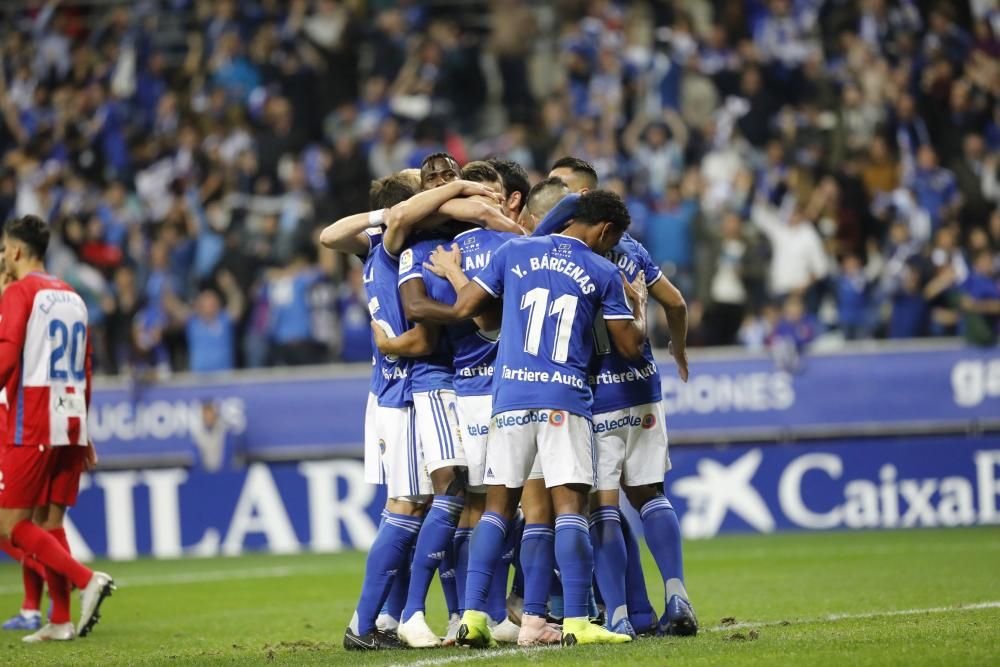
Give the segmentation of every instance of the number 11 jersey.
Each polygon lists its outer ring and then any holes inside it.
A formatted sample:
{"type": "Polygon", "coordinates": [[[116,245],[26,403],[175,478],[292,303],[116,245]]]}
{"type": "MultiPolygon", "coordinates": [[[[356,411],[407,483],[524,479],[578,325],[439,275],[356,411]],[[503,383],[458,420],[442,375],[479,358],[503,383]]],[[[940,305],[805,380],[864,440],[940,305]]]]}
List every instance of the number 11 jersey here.
{"type": "Polygon", "coordinates": [[[593,321],[603,306],[604,320],[634,319],[627,302],[619,271],[611,262],[595,253],[580,239],[559,234],[549,236],[513,239],[499,248],[490,262],[473,280],[493,296],[504,300],[499,348],[493,380],[493,414],[522,409],[555,409],[590,418],[592,405],[592,394],[587,378],[594,346],[593,321]]]}
{"type": "Polygon", "coordinates": [[[0,342],[12,343],[19,352],[19,358],[6,387],[8,395],[7,442],[16,445],[87,445],[87,402],[91,372],[87,308],[82,298],[67,284],[48,274],[34,272],[11,284],[4,292],[0,310],[0,342]]]}

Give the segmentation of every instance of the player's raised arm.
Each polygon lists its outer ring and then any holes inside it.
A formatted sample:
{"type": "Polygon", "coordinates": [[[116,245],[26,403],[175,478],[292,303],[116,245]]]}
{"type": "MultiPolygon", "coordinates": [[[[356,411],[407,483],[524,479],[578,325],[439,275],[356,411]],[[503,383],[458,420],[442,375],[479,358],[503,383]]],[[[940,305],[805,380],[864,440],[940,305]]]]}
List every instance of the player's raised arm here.
{"type": "Polygon", "coordinates": [[[327,248],[354,255],[366,255],[370,248],[369,236],[364,233],[366,229],[382,224],[385,211],[381,210],[355,214],[344,217],[325,228],[320,235],[320,244],[327,248]]]}
{"type": "Polygon", "coordinates": [[[382,241],[386,250],[394,255],[401,251],[408,235],[419,223],[429,216],[438,212],[439,208],[447,202],[457,197],[480,196],[495,198],[495,194],[483,185],[469,181],[457,180],[433,189],[419,193],[389,209],[385,217],[386,231],[382,241]]]}
{"type": "Polygon", "coordinates": [[[456,198],[447,202],[439,208],[439,213],[444,214],[449,218],[466,222],[496,231],[525,235],[526,231],[523,227],[505,216],[501,209],[477,198],[456,198]]]}

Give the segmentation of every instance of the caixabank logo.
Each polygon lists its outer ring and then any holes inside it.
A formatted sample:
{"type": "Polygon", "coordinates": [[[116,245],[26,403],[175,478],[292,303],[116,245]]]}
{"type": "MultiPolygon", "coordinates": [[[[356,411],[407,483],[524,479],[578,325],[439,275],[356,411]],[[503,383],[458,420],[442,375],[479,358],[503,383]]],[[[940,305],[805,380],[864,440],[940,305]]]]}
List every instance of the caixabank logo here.
{"type": "Polygon", "coordinates": [[[671,453],[674,466],[666,485],[681,517],[682,531],[687,538],[707,538],[723,532],[754,531],[765,533],[791,529],[825,530],[838,529],[941,527],[1000,524],[1000,441],[936,439],[917,443],[868,441],[822,447],[786,446],[743,447],[721,453],[701,453],[692,461],[682,448],[671,453]]]}

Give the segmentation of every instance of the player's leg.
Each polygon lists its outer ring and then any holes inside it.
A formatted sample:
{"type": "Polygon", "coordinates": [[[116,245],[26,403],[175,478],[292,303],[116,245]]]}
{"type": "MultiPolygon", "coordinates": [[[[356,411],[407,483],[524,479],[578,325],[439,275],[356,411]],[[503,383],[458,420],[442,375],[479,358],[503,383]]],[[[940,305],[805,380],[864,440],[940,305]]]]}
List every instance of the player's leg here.
{"type": "MultiPolygon", "coordinates": [[[[80,479],[85,469],[87,448],[80,446],[57,447],[54,452],[55,460],[47,511],[44,517],[39,517],[41,526],[55,538],[67,553],[72,554],[63,525],[67,508],[75,506],[79,490],[80,479]]],[[[81,589],[81,615],[77,630],[79,637],[87,636],[100,619],[100,608],[105,598],[110,596],[115,587],[110,577],[102,573],[97,573],[87,587],[81,589]]],[[[72,584],[65,576],[51,577],[46,578],[52,603],[52,624],[56,625],[61,618],[69,618],[72,584]],[[64,610],[59,609],[64,605],[64,610]]]]}
{"type": "Polygon", "coordinates": [[[631,431],[622,477],[623,488],[630,503],[640,513],[648,546],[656,562],[664,582],[666,609],[660,622],[660,632],[673,635],[694,635],[697,631],[697,619],[691,606],[684,582],[682,545],[679,521],[670,502],[663,494],[663,477],[670,468],[668,445],[662,403],[634,408],[641,421],[642,427],[631,431]]]}
{"type": "Polygon", "coordinates": [[[528,477],[536,452],[536,421],[531,420],[527,410],[518,410],[504,413],[495,417],[488,436],[485,480],[488,484],[485,511],[470,540],[469,560],[465,607],[458,638],[458,644],[481,648],[495,644],[489,629],[487,610],[487,601],[490,584],[496,573],[511,522],[515,515],[523,486],[528,477]]]}
{"type": "Polygon", "coordinates": [[[591,498],[590,535],[594,551],[596,581],[605,602],[608,629],[632,637],[636,636],[629,620],[626,591],[627,549],[622,529],[619,505],[619,491],[622,468],[625,457],[629,418],[628,408],[594,415],[594,439],[597,484],[591,498]]]}
{"type": "Polygon", "coordinates": [[[550,488],[555,516],[555,556],[562,583],[564,604],[563,645],[581,643],[620,643],[630,641],[630,636],[616,634],[589,622],[589,599],[594,570],[594,553],[590,538],[587,516],[589,492],[595,483],[595,451],[593,446],[591,420],[578,416],[555,411],[540,429],[539,454],[546,485],[550,488]]]}
{"type": "Polygon", "coordinates": [[[525,526],[520,549],[520,556],[524,575],[523,605],[517,644],[524,646],[558,643],[561,639],[561,631],[557,626],[547,623],[546,608],[552,584],[555,562],[553,522],[554,518],[551,497],[542,477],[541,466],[536,457],[536,463],[525,486],[521,504],[525,519],[525,526]]]}
{"type": "Polygon", "coordinates": [[[28,556],[21,550],[5,539],[0,539],[0,549],[21,566],[24,597],[18,613],[6,621],[1,628],[5,630],[28,631],[38,630],[41,626],[41,617],[40,605],[44,584],[45,568],[36,560],[28,556]]]}
{"type": "Polygon", "coordinates": [[[7,539],[0,539],[0,549],[12,559],[21,564],[24,597],[19,612],[6,621],[2,626],[4,630],[27,631],[37,631],[41,626],[42,615],[40,609],[41,596],[43,591],[45,568],[35,560],[27,556],[20,548],[16,547],[7,539]]]}
{"type": "Polygon", "coordinates": [[[418,536],[411,570],[408,594],[399,629],[400,639],[412,647],[423,648],[438,646],[442,642],[427,624],[424,613],[427,595],[434,573],[451,550],[458,521],[464,507],[467,483],[467,465],[462,444],[454,392],[448,389],[414,393],[414,407],[423,455],[434,491],[434,499],[418,536]]]}
{"type": "MultiPolygon", "coordinates": [[[[103,599],[112,593],[113,582],[107,574],[90,570],[74,559],[57,538],[31,520],[35,507],[48,504],[53,486],[57,479],[66,482],[66,476],[57,476],[57,450],[47,447],[7,447],[0,464],[4,486],[0,496],[0,536],[8,538],[14,546],[33,556],[48,569],[69,579],[83,594],[80,628],[88,631],[103,599]]],[[[42,627],[43,636],[30,635],[25,641],[36,641],[40,639],[66,640],[74,637],[77,633],[70,622],[56,628],[42,627]]],[[[72,490],[74,499],[80,476],[77,472],[72,490]]]]}
{"type": "MultiPolygon", "coordinates": [[[[485,473],[486,443],[492,409],[492,398],[489,394],[482,396],[457,396],[458,414],[462,437],[462,442],[468,466],[468,486],[465,505],[456,530],[453,545],[459,611],[464,613],[465,583],[467,576],[469,542],[473,529],[478,523],[485,509],[486,495],[486,486],[482,484],[485,473]]],[[[449,624],[449,633],[445,643],[450,643],[454,638],[451,634],[451,624],[449,624]]]]}
{"type": "Polygon", "coordinates": [[[417,441],[412,408],[379,407],[376,429],[380,440],[385,443],[382,462],[386,475],[387,493],[389,497],[376,539],[368,553],[365,575],[358,604],[345,634],[344,647],[349,650],[372,650],[391,646],[394,639],[376,631],[376,619],[385,602],[397,573],[407,571],[413,546],[420,528],[425,499],[430,490],[430,484],[424,471],[417,441]]]}
{"type": "Polygon", "coordinates": [[[641,557],[641,549],[636,536],[627,518],[622,513],[621,518],[621,525],[626,547],[627,560],[625,573],[626,591],[626,599],[629,611],[629,618],[633,629],[638,636],[652,636],[658,633],[659,619],[650,602],[641,557]]]}

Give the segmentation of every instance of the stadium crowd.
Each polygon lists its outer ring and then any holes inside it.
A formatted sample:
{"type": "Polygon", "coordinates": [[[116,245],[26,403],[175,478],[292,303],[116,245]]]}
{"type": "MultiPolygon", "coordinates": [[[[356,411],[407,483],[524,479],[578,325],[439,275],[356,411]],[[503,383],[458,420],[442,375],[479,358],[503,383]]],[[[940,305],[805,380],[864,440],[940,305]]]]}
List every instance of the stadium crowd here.
{"type": "MultiPolygon", "coordinates": [[[[335,0],[143,0],[132,3],[26,0],[0,7],[0,218],[39,214],[54,227],[48,267],[79,290],[89,304],[97,369],[108,374],[134,369],[160,374],[370,358],[370,332],[360,266],[316,249],[318,229],[343,215],[367,210],[368,184],[445,149],[463,162],[488,155],[516,160],[536,179],[561,155],[576,155],[595,165],[603,185],[626,198],[633,221],[631,231],[689,300],[692,345],[806,346],[819,335],[852,339],[961,335],[977,345],[996,345],[1000,319],[1000,10],[995,0],[938,3],[903,0],[685,0],[650,2],[339,2],[335,0]]],[[[653,341],[666,345],[666,323],[658,322],[653,341]]]]}

